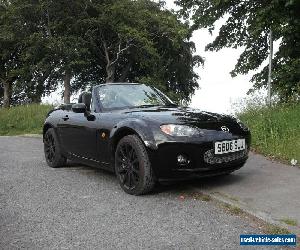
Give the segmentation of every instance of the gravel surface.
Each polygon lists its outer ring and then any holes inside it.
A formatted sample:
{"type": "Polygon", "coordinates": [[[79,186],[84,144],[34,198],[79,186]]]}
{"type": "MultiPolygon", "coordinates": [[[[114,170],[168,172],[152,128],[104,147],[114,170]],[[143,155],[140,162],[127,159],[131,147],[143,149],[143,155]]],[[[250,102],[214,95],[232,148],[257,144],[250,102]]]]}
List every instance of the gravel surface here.
{"type": "Polygon", "coordinates": [[[239,245],[239,235],[243,233],[260,233],[254,222],[226,213],[213,203],[191,198],[179,199],[182,194],[187,195],[191,188],[187,185],[174,185],[167,187],[162,187],[152,194],[138,197],[128,195],[121,190],[114,175],[100,170],[74,164],[58,169],[51,169],[46,164],[43,153],[43,145],[40,139],[34,138],[12,137],[0,137],[0,249],[146,249],[248,249],[239,245]]]}

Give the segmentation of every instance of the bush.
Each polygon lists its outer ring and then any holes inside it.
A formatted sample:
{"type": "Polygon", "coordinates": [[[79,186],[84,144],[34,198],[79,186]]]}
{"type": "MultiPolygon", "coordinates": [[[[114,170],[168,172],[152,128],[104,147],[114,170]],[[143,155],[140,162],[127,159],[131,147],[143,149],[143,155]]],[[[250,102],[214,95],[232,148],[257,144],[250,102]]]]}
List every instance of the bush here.
{"type": "Polygon", "coordinates": [[[10,135],[31,134],[42,134],[42,127],[47,114],[52,108],[52,106],[48,105],[31,104],[31,105],[13,107],[9,109],[0,108],[0,135],[10,135]]]}
{"type": "Polygon", "coordinates": [[[269,107],[256,107],[252,109],[249,107],[239,114],[238,115],[240,119],[248,125],[251,130],[252,136],[252,146],[255,151],[290,162],[293,159],[300,160],[300,104],[294,103],[284,104],[269,107]]]}

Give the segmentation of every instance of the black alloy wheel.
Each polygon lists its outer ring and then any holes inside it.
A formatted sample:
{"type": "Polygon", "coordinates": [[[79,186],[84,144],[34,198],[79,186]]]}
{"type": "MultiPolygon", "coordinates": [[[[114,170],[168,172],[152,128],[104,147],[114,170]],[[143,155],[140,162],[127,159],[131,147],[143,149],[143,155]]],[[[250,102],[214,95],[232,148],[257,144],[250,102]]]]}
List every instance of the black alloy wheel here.
{"type": "Polygon", "coordinates": [[[44,151],[47,164],[51,167],[54,168],[60,167],[66,164],[67,159],[62,155],[59,143],[57,137],[53,128],[51,128],[47,130],[44,136],[44,151]]]}
{"type": "Polygon", "coordinates": [[[136,195],[140,195],[149,192],[154,188],[155,180],[150,161],[145,147],[139,138],[135,135],[130,135],[123,138],[119,143],[116,150],[115,157],[115,170],[121,186],[124,191],[130,194],[136,195]]]}
{"type": "Polygon", "coordinates": [[[127,144],[122,144],[118,152],[117,159],[118,163],[118,172],[120,176],[120,179],[122,183],[126,188],[131,190],[135,188],[139,182],[140,178],[139,174],[139,163],[138,158],[134,149],[131,145],[127,144]]]}
{"type": "Polygon", "coordinates": [[[54,138],[52,134],[51,133],[47,133],[45,136],[44,142],[45,146],[45,156],[47,160],[51,163],[54,161],[56,149],[55,146],[54,138]]]}

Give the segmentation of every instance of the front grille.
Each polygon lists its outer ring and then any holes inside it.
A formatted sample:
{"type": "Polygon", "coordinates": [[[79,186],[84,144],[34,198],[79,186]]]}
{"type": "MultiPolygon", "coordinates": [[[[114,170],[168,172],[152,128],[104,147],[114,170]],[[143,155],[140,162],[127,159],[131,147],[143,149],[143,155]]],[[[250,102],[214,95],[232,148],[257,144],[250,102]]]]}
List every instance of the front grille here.
{"type": "Polygon", "coordinates": [[[204,161],[209,164],[215,164],[228,163],[237,160],[241,159],[247,156],[248,152],[248,150],[247,149],[242,151],[232,153],[228,155],[215,155],[213,149],[210,150],[205,152],[204,155],[204,161]]]}

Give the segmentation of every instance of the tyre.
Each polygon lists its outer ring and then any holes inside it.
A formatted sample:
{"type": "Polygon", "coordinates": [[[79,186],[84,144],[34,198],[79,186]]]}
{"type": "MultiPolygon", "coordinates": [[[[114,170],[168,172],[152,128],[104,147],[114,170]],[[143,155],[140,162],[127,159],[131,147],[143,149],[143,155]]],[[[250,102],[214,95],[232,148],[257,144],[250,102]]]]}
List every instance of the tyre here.
{"type": "Polygon", "coordinates": [[[53,128],[51,128],[47,130],[44,137],[44,150],[46,161],[49,166],[53,168],[57,168],[62,166],[66,164],[67,159],[63,156],[62,155],[60,146],[55,132],[53,128]]]}
{"type": "Polygon", "coordinates": [[[155,184],[155,179],[154,175],[148,155],[145,147],[137,135],[130,135],[126,136],[120,140],[117,146],[115,154],[115,171],[121,187],[126,193],[134,195],[141,195],[150,192],[154,188],[155,184]]]}

